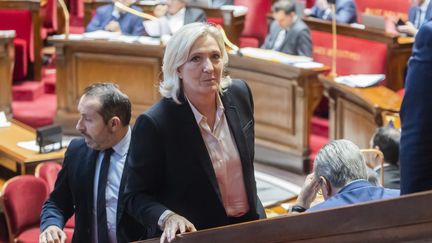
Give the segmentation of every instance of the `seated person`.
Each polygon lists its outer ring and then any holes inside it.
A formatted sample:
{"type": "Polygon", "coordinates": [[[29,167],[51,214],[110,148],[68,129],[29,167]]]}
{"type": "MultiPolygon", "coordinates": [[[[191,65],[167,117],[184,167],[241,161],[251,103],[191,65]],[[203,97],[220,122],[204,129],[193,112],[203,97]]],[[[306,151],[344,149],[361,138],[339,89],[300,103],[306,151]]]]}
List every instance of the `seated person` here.
{"type": "MultiPolygon", "coordinates": [[[[372,148],[380,150],[384,156],[384,182],[383,186],[387,188],[396,189],[400,189],[400,173],[398,163],[399,165],[399,146],[401,134],[398,130],[392,127],[380,127],[376,132],[371,140],[371,144],[372,148]]],[[[381,172],[381,168],[379,167],[374,169],[379,175],[381,172]]]]}
{"type": "Polygon", "coordinates": [[[100,7],[96,9],[96,13],[86,28],[86,32],[90,32],[98,30],[103,30],[113,32],[118,32],[122,34],[127,35],[140,36],[145,35],[145,31],[142,22],[143,22],[142,18],[132,14],[119,9],[114,5],[114,1],[118,1],[138,11],[142,12],[140,8],[136,6],[132,5],[135,1],[133,0],[113,0],[112,4],[105,5],[100,7]]]}
{"type": "MultiPolygon", "coordinates": [[[[205,22],[207,21],[205,13],[201,8],[188,7],[187,4],[188,0],[167,0],[165,5],[158,5],[155,10],[155,15],[159,18],[159,22],[161,35],[171,35],[178,31],[182,26],[190,23],[197,22],[205,22]]],[[[147,29],[149,25],[145,23],[147,29]]]]}
{"type": "Polygon", "coordinates": [[[312,56],[312,44],[310,32],[308,26],[296,15],[295,6],[295,0],[280,0],[272,5],[272,13],[274,20],[271,25],[269,33],[266,38],[264,43],[261,48],[274,50],[286,53],[291,55],[312,56]]]}
{"type": "Polygon", "coordinates": [[[320,149],[314,162],[314,172],[308,176],[298,197],[297,202],[291,209],[292,212],[314,211],[317,210],[337,207],[352,204],[396,197],[400,194],[399,190],[389,189],[375,186],[368,182],[367,167],[360,149],[353,143],[347,140],[334,140],[320,149]],[[321,191],[325,201],[311,207],[311,204],[314,200],[318,191],[321,191]]]}
{"type": "Polygon", "coordinates": [[[423,24],[424,23],[431,19],[432,15],[432,1],[428,0],[413,0],[412,3],[413,4],[409,10],[409,21],[408,21],[403,25],[399,25],[397,28],[399,32],[407,34],[411,36],[415,36],[417,34],[418,30],[423,24]]]}
{"type": "MultiPolygon", "coordinates": [[[[354,0],[336,0],[335,9],[336,7],[336,23],[353,23],[357,22],[356,7],[354,0]]],[[[325,20],[332,20],[333,18],[331,11],[330,5],[327,0],[316,0],[315,4],[312,9],[305,9],[305,15],[318,18],[325,20]]]]}

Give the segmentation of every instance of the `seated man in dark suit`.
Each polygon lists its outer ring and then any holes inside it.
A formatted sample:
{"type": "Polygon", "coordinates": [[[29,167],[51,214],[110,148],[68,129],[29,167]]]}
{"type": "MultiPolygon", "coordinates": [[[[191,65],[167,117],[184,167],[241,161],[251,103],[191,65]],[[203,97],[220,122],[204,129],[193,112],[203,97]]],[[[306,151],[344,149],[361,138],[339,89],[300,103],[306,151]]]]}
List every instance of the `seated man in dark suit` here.
{"type": "MultiPolygon", "coordinates": [[[[357,22],[356,7],[354,0],[336,0],[335,8],[337,9],[335,14],[337,23],[353,23],[357,22]]],[[[316,0],[314,7],[311,9],[305,9],[305,15],[310,15],[310,16],[326,20],[332,20],[333,18],[331,11],[330,5],[328,0],[316,0]]]]}
{"type": "Polygon", "coordinates": [[[375,186],[368,182],[367,167],[360,149],[353,143],[347,140],[334,140],[320,149],[314,162],[314,172],[307,177],[304,185],[298,197],[297,202],[291,209],[292,212],[314,211],[317,210],[337,207],[352,204],[396,197],[399,196],[399,190],[389,189],[375,186]],[[318,191],[321,191],[325,201],[311,207],[311,204],[314,200],[318,191]]]}
{"type": "MultiPolygon", "coordinates": [[[[119,9],[113,4],[109,4],[97,8],[96,13],[86,28],[86,32],[90,32],[99,30],[103,30],[113,32],[118,32],[122,34],[127,35],[139,36],[146,35],[143,24],[143,19],[137,16],[119,9]]],[[[134,0],[113,0],[118,1],[138,11],[143,12],[140,8],[131,4],[135,2],[134,0]]]]}
{"type": "Polygon", "coordinates": [[[62,229],[69,218],[73,215],[75,216],[75,226],[72,242],[94,242],[105,243],[128,242],[147,238],[146,229],[125,213],[123,199],[124,183],[126,175],[123,171],[129,146],[131,135],[129,124],[131,117],[131,104],[128,97],[118,89],[117,85],[106,83],[98,83],[87,87],[79,102],[78,107],[80,118],[75,128],[82,134],[83,138],[75,139],[68,146],[62,168],[58,175],[55,187],[42,208],[40,228],[40,243],[65,242],[66,236],[62,229]]]}
{"type": "Polygon", "coordinates": [[[292,0],[281,0],[272,5],[272,10],[273,18],[275,19],[271,25],[269,34],[267,36],[264,43],[261,48],[274,50],[286,53],[291,55],[312,56],[312,44],[310,32],[308,26],[296,15],[295,6],[295,2],[292,0]]]}
{"type": "MultiPolygon", "coordinates": [[[[399,159],[399,146],[401,133],[398,130],[392,127],[382,127],[378,128],[371,141],[372,148],[380,150],[384,156],[384,183],[382,186],[386,188],[396,189],[400,189],[400,182],[399,159]]],[[[378,168],[374,168],[377,173],[380,174],[382,169],[379,166],[378,168]]]]}

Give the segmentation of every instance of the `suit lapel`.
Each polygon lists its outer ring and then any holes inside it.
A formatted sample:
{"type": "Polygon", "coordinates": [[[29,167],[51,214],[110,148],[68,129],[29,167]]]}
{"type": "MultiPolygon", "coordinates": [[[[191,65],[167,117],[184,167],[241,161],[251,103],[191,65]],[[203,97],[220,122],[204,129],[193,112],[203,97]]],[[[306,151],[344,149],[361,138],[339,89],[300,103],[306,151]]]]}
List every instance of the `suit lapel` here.
{"type": "Polygon", "coordinates": [[[207,176],[209,179],[214,191],[217,193],[220,203],[223,204],[222,198],[217,181],[215,173],[208,151],[193,113],[189,105],[188,101],[183,98],[179,97],[182,104],[177,107],[172,107],[177,113],[178,120],[182,122],[180,126],[182,133],[183,131],[182,137],[188,138],[188,142],[189,141],[192,147],[190,151],[194,152],[207,176]]]}
{"type": "Polygon", "coordinates": [[[253,195],[253,191],[252,185],[255,185],[254,176],[249,172],[253,172],[252,163],[250,155],[250,151],[248,151],[245,134],[243,130],[238,111],[236,107],[231,100],[231,95],[228,89],[222,96],[221,94],[221,99],[225,109],[225,113],[230,130],[235,140],[239,154],[242,167],[245,188],[251,211],[255,206],[253,195]]]}

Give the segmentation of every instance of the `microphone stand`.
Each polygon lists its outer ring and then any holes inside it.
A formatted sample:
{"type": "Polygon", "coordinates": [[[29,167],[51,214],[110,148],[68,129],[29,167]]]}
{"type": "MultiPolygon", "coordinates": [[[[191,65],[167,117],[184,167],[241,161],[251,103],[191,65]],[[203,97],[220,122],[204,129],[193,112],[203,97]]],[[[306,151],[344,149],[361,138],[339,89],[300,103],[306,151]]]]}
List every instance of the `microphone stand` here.
{"type": "Polygon", "coordinates": [[[64,15],[65,21],[65,39],[68,39],[69,37],[69,33],[70,17],[69,12],[65,3],[64,0],[58,0],[59,3],[62,9],[64,15]]]}
{"type": "Polygon", "coordinates": [[[242,56],[243,56],[243,55],[239,47],[234,44],[230,41],[226,35],[226,34],[223,28],[219,25],[216,27],[221,31],[224,42],[226,45],[227,46],[233,50],[234,50],[237,55],[242,56]]]}
{"type": "Polygon", "coordinates": [[[332,68],[330,74],[330,75],[333,79],[337,77],[337,64],[336,60],[337,54],[337,44],[336,19],[336,12],[335,3],[330,3],[332,16],[332,50],[332,68]]]}

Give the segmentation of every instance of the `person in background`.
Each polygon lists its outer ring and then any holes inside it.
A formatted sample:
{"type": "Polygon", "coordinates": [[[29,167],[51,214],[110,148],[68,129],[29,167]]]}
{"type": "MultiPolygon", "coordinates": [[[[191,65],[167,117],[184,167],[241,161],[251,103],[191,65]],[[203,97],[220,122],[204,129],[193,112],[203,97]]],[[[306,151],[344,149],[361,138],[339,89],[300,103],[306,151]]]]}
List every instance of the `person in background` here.
{"type": "Polygon", "coordinates": [[[409,21],[402,25],[398,25],[397,28],[399,32],[407,34],[410,36],[416,36],[417,33],[419,28],[426,22],[432,18],[432,2],[429,0],[412,0],[412,5],[410,9],[409,10],[409,21]]]}
{"type": "Polygon", "coordinates": [[[400,114],[402,127],[401,131],[400,152],[401,188],[401,194],[405,194],[429,190],[432,190],[432,116],[431,112],[432,96],[432,45],[432,21],[429,21],[421,27],[415,39],[412,55],[409,60],[407,78],[406,76],[405,93],[401,107],[400,114]]]}
{"type": "MultiPolygon", "coordinates": [[[[399,159],[399,146],[401,134],[398,130],[392,127],[382,127],[377,129],[371,140],[371,147],[379,150],[383,153],[384,157],[384,169],[383,167],[384,175],[384,183],[382,186],[386,188],[396,189],[400,189],[400,182],[399,159]]],[[[378,167],[373,169],[379,174],[381,173],[381,169],[382,168],[378,167]]]]}
{"type": "MultiPolygon", "coordinates": [[[[356,4],[354,0],[335,0],[335,7],[336,12],[335,14],[337,23],[353,23],[357,22],[356,4]]],[[[332,20],[333,16],[331,12],[331,8],[328,0],[316,0],[315,4],[312,9],[305,9],[305,15],[318,18],[325,20],[332,20]]]]}
{"type": "Polygon", "coordinates": [[[286,53],[286,54],[312,57],[312,44],[310,32],[308,26],[297,16],[295,8],[295,0],[280,0],[272,5],[272,13],[274,20],[271,25],[269,33],[266,38],[264,43],[261,48],[274,50],[286,53]]]}
{"type": "Polygon", "coordinates": [[[160,84],[160,93],[163,98],[138,117],[133,130],[127,169],[128,177],[125,193],[126,209],[143,225],[147,225],[155,230],[155,236],[162,234],[160,242],[173,240],[178,232],[182,233],[254,220],[265,217],[264,209],[258,197],[254,173],[254,123],[252,94],[246,82],[239,80],[231,80],[224,72],[228,59],[222,34],[215,26],[203,23],[193,23],[184,26],[170,39],[166,47],[162,67],[164,80],[160,84]]]}
{"type": "Polygon", "coordinates": [[[108,83],[97,83],[86,88],[78,104],[78,110],[81,116],[76,126],[77,130],[82,134],[83,138],[76,139],[71,142],[66,152],[62,168],[58,175],[55,187],[42,208],[40,228],[40,243],[65,242],[66,236],[62,229],[69,218],[75,214],[75,226],[72,242],[86,242],[103,243],[128,242],[147,238],[146,229],[125,213],[122,201],[124,186],[124,181],[126,176],[123,172],[129,146],[131,134],[129,124],[131,117],[131,104],[128,97],[118,89],[116,85],[108,83]]]}
{"type": "Polygon", "coordinates": [[[206,22],[207,20],[205,13],[202,9],[193,7],[187,7],[188,0],[167,0],[164,5],[160,5],[156,6],[155,10],[155,15],[159,18],[159,22],[161,35],[171,35],[175,33],[183,26],[190,23],[199,22],[206,22]]]}
{"type": "Polygon", "coordinates": [[[117,1],[138,11],[143,12],[140,8],[134,5],[135,0],[113,0],[113,3],[102,6],[96,9],[96,13],[86,28],[86,32],[90,32],[99,30],[103,30],[107,31],[120,33],[125,35],[140,36],[146,35],[142,22],[142,18],[132,14],[119,9],[114,5],[114,2],[117,1]]]}
{"type": "Polygon", "coordinates": [[[355,144],[348,140],[334,140],[320,149],[314,162],[313,173],[308,175],[295,205],[290,208],[292,212],[314,211],[318,210],[338,207],[346,205],[383,199],[398,197],[400,193],[399,190],[389,189],[372,185],[368,180],[367,167],[362,154],[359,148],[355,144]],[[311,204],[314,200],[318,191],[321,191],[325,201],[311,207],[311,204]]]}

